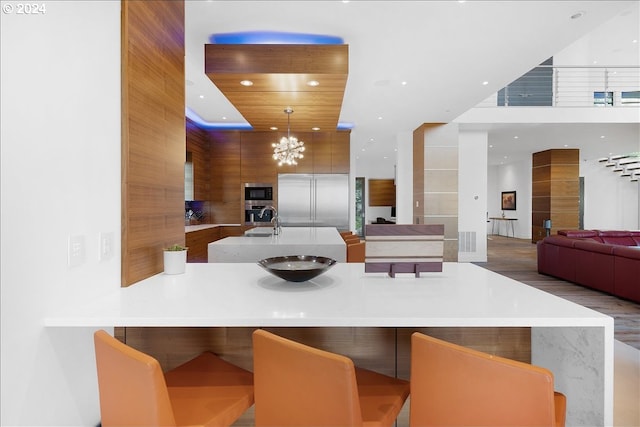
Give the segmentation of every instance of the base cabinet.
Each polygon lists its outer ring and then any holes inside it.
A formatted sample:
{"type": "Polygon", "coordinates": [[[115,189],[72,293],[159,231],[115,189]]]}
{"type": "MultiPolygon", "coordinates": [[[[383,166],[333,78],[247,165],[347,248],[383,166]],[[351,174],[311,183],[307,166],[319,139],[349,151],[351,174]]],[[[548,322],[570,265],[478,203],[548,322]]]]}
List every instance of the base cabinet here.
{"type": "Polygon", "coordinates": [[[208,259],[207,248],[208,243],[215,241],[220,239],[220,227],[214,227],[201,230],[188,232],[185,237],[186,245],[189,248],[187,254],[187,262],[194,263],[206,263],[208,259]]]}

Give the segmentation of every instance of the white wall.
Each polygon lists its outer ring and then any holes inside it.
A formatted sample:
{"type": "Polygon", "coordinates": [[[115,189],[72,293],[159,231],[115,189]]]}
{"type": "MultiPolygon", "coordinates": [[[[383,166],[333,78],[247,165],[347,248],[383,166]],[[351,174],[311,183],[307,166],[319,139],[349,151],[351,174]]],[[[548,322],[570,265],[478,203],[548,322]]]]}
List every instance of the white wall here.
{"type": "Polygon", "coordinates": [[[459,165],[458,198],[459,209],[458,216],[458,227],[459,233],[470,232],[474,233],[476,237],[476,251],[465,250],[462,240],[460,241],[458,258],[459,262],[487,262],[487,247],[486,243],[487,233],[486,221],[487,203],[487,131],[463,132],[462,130],[459,134],[459,150],[458,161],[459,165]]]}
{"type": "MultiPolygon", "coordinates": [[[[52,426],[97,425],[99,417],[92,330],[43,328],[43,316],[60,293],[104,292],[120,285],[120,1],[55,1],[37,2],[46,6],[46,13],[38,15],[20,15],[3,10],[1,17],[1,75],[2,97],[1,120],[1,318],[1,425],[6,426],[52,426]],[[86,256],[83,265],[72,268],[67,266],[68,236],[85,236],[86,256]],[[113,257],[98,261],[98,242],[100,232],[114,233],[113,257]]],[[[17,2],[2,2],[4,7],[17,2]]]]}
{"type": "MultiPolygon", "coordinates": [[[[532,205],[531,207],[532,189],[532,179],[531,175],[532,165],[532,158],[521,161],[498,166],[493,166],[488,169],[496,169],[491,175],[493,178],[491,182],[493,186],[489,186],[490,202],[488,206],[489,217],[501,217],[503,212],[501,209],[501,193],[505,191],[516,191],[516,210],[512,211],[504,211],[505,217],[514,218],[518,218],[513,224],[513,232],[516,238],[525,239],[531,239],[532,205]]],[[[504,221],[498,221],[495,225],[495,233],[498,234],[512,236],[511,225],[504,221]]],[[[489,232],[494,228],[493,223],[491,223],[489,232]]]]}
{"type": "Polygon", "coordinates": [[[396,222],[399,224],[413,224],[413,211],[412,207],[413,193],[413,132],[402,132],[397,137],[397,163],[395,172],[396,174],[396,199],[397,203],[396,210],[396,222]]]}

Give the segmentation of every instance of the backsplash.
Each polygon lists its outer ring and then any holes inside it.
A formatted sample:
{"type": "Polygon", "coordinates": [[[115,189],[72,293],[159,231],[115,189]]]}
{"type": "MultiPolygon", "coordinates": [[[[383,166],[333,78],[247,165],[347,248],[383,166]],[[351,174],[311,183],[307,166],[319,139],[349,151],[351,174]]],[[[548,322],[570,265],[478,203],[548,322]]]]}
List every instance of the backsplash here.
{"type": "Polygon", "coordinates": [[[191,225],[204,224],[209,223],[208,218],[209,217],[208,213],[209,209],[207,201],[185,201],[185,225],[191,225]]]}

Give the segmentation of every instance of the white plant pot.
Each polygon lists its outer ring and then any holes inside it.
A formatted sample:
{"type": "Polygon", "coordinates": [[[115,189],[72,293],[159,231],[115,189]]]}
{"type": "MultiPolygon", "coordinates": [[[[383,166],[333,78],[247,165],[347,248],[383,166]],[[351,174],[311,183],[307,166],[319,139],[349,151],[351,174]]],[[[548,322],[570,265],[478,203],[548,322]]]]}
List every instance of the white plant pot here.
{"type": "Polygon", "coordinates": [[[186,266],[186,262],[187,250],[180,251],[164,251],[164,274],[184,274],[186,266]]]}

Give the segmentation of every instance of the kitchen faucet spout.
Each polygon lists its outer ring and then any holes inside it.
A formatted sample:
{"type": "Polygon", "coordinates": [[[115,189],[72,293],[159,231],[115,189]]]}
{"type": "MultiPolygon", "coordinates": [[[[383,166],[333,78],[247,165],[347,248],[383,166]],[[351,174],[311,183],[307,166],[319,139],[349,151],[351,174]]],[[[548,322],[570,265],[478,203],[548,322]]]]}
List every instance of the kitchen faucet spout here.
{"type": "Polygon", "coordinates": [[[272,210],[274,214],[271,222],[274,224],[273,235],[278,235],[279,234],[281,229],[280,222],[277,210],[274,206],[270,205],[263,207],[259,214],[259,217],[262,218],[266,210],[272,210]]]}

